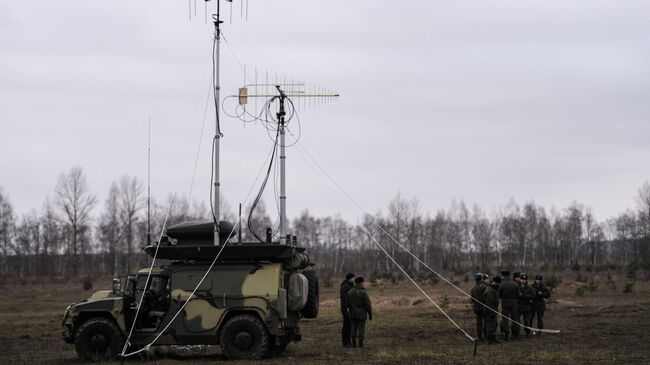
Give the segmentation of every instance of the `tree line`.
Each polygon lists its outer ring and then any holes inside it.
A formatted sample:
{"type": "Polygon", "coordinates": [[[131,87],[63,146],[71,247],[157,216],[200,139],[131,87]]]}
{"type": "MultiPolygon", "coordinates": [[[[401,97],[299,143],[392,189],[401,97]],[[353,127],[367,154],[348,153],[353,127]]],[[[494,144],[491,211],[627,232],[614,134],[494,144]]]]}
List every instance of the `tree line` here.
{"type": "MultiPolygon", "coordinates": [[[[593,268],[610,265],[618,266],[650,262],[650,183],[646,182],[639,189],[634,207],[606,220],[597,220],[589,207],[576,203],[561,209],[547,209],[531,201],[521,205],[512,200],[502,208],[489,212],[476,205],[469,207],[461,200],[431,214],[424,211],[416,198],[407,199],[398,193],[388,205],[387,211],[363,216],[359,222],[351,223],[339,216],[317,217],[305,210],[291,222],[291,232],[298,237],[298,243],[306,248],[321,272],[328,276],[351,270],[371,274],[394,272],[395,268],[380,249],[379,244],[413,275],[422,274],[423,269],[419,263],[393,241],[398,241],[429,266],[448,271],[462,271],[514,266],[523,268],[542,267],[560,269],[580,265],[593,268]]],[[[164,199],[151,198],[151,228],[147,224],[147,200],[144,185],[139,179],[126,175],[113,182],[101,206],[96,195],[91,191],[82,168],[74,167],[59,176],[51,197],[46,199],[39,211],[35,209],[19,217],[15,214],[9,196],[0,189],[0,271],[2,279],[36,277],[60,279],[130,273],[148,263],[148,258],[141,250],[147,243],[157,241],[169,208],[167,226],[188,220],[207,219],[211,216],[209,207],[179,194],[170,194],[164,199]]],[[[250,227],[261,237],[265,237],[266,226],[277,230],[278,222],[261,202],[252,217],[250,227]]],[[[222,198],[222,219],[234,221],[238,215],[222,198]]],[[[241,231],[244,239],[253,239],[245,220],[241,231]]]]}

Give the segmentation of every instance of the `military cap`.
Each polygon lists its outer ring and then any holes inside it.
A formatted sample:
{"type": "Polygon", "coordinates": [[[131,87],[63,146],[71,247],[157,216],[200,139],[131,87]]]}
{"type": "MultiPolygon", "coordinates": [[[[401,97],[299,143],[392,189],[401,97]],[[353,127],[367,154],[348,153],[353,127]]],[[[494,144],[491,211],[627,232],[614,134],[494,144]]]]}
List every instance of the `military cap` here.
{"type": "Polygon", "coordinates": [[[538,273],[535,277],[535,280],[543,280],[543,276],[539,274],[538,273]]]}
{"type": "Polygon", "coordinates": [[[501,276],[498,275],[493,278],[493,282],[498,283],[496,284],[500,284],[502,281],[502,280],[501,276]]]}
{"type": "Polygon", "coordinates": [[[508,270],[503,270],[502,272],[501,270],[501,275],[505,277],[509,277],[510,275],[510,271],[508,270]]]}
{"type": "Polygon", "coordinates": [[[359,276],[355,278],[354,281],[354,282],[358,284],[359,283],[361,283],[365,281],[365,279],[361,276],[359,276]]]}
{"type": "Polygon", "coordinates": [[[355,277],[355,274],[353,273],[348,273],[347,275],[346,273],[345,279],[348,280],[353,279],[351,278],[355,277]]]}
{"type": "Polygon", "coordinates": [[[517,278],[521,276],[521,273],[519,272],[514,272],[513,274],[513,278],[517,278]]]}
{"type": "Polygon", "coordinates": [[[483,274],[479,272],[478,272],[474,274],[475,281],[479,281],[483,280],[483,274]]]}
{"type": "Polygon", "coordinates": [[[523,273],[520,275],[520,279],[524,280],[528,280],[528,278],[527,274],[523,273]]]}
{"type": "Polygon", "coordinates": [[[489,278],[490,276],[490,275],[486,273],[484,274],[483,275],[483,280],[485,280],[489,278]]]}

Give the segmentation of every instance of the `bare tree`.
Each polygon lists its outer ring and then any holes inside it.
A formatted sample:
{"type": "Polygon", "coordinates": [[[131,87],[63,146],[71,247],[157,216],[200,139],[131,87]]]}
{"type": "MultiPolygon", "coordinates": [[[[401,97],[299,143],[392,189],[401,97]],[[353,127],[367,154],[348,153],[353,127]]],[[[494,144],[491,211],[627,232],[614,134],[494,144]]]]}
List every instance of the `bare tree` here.
{"type": "Polygon", "coordinates": [[[79,253],[84,252],[88,244],[88,240],[85,234],[88,230],[88,226],[90,222],[90,213],[96,202],[96,196],[90,193],[88,187],[85,175],[81,167],[75,166],[68,173],[64,173],[60,175],[55,191],[55,201],[57,206],[63,214],[65,223],[69,236],[67,254],[72,270],[72,275],[79,275],[79,253]]]}
{"type": "Polygon", "coordinates": [[[15,219],[12,206],[7,196],[0,190],[0,242],[2,254],[2,271],[3,275],[7,274],[9,269],[8,266],[8,259],[10,252],[13,248],[12,240],[14,231],[15,219]]]}
{"type": "Polygon", "coordinates": [[[120,219],[120,192],[117,183],[113,182],[111,185],[108,196],[105,202],[104,211],[101,216],[98,223],[98,237],[100,249],[104,256],[103,265],[105,272],[105,266],[108,266],[114,275],[117,275],[119,269],[120,239],[121,228],[120,219]]]}
{"type": "Polygon", "coordinates": [[[47,198],[44,204],[41,216],[42,237],[43,243],[43,254],[44,252],[46,262],[43,263],[45,275],[55,275],[58,273],[59,263],[57,259],[59,255],[60,242],[61,234],[59,224],[59,220],[49,198],[47,198]]]}
{"type": "Polygon", "coordinates": [[[123,236],[127,249],[127,272],[131,272],[134,239],[136,236],[136,224],[138,220],[138,211],[142,208],[143,202],[142,195],[144,190],[143,185],[137,178],[124,175],[120,180],[119,188],[120,202],[119,212],[123,236]]]}

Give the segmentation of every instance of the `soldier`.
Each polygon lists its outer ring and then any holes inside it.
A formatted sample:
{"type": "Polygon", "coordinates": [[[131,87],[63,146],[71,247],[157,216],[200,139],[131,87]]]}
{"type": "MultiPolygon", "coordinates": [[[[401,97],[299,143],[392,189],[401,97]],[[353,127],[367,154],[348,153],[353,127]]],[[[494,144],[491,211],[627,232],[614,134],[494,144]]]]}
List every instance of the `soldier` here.
{"type": "Polygon", "coordinates": [[[518,285],[510,279],[510,271],[504,269],[501,273],[503,280],[498,290],[498,294],[501,301],[502,314],[502,318],[500,326],[500,329],[505,341],[509,340],[510,329],[512,330],[513,336],[518,336],[519,327],[513,322],[518,318],[517,311],[517,301],[519,290],[518,285]]]}
{"type": "Polygon", "coordinates": [[[349,314],[351,322],[351,341],[353,347],[357,347],[357,338],[359,347],[364,347],[365,328],[366,320],[372,320],[372,311],[370,299],[365,289],[364,278],[360,276],[354,279],[355,285],[348,293],[348,302],[349,314]]]}
{"type": "Polygon", "coordinates": [[[485,274],[485,282],[486,286],[485,293],[485,305],[493,310],[485,309],[485,319],[486,337],[489,344],[494,344],[501,343],[496,339],[497,321],[497,315],[499,303],[498,290],[502,280],[500,276],[495,276],[491,283],[489,277],[485,274]]]}
{"type": "Polygon", "coordinates": [[[343,347],[351,347],[351,341],[350,336],[351,328],[351,324],[348,311],[348,292],[352,289],[353,285],[354,273],[348,273],[345,277],[340,286],[340,304],[343,323],[342,331],[341,335],[343,347]]]}
{"type": "MultiPolygon", "coordinates": [[[[537,326],[540,330],[544,328],[544,316],[546,299],[550,297],[550,292],[549,288],[544,285],[542,275],[537,274],[535,278],[535,281],[532,287],[535,293],[532,305],[532,313],[531,324],[533,321],[534,317],[537,317],[537,326]]],[[[541,336],[541,331],[536,333],[541,336]]]]}
{"type": "Polygon", "coordinates": [[[485,340],[484,335],[484,308],[482,304],[486,303],[485,302],[485,292],[486,286],[483,281],[484,277],[482,273],[479,272],[474,275],[476,284],[471,290],[471,300],[476,318],[476,331],[478,340],[482,342],[485,340]]]}
{"type": "Polygon", "coordinates": [[[532,327],[532,303],[535,296],[535,293],[532,287],[528,285],[528,279],[527,275],[522,273],[520,277],[520,289],[518,299],[518,312],[519,318],[524,320],[518,320],[523,323],[526,327],[524,328],[525,332],[525,337],[528,338],[530,337],[530,327],[532,327]]]}

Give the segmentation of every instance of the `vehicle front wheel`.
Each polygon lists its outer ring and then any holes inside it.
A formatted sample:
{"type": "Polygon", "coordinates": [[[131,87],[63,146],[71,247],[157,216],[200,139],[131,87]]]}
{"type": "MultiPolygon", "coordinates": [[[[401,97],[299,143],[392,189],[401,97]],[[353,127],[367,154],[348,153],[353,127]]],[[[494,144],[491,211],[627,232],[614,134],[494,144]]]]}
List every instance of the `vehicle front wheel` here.
{"type": "Polygon", "coordinates": [[[262,359],[269,349],[269,343],[270,337],[266,328],[262,322],[256,316],[243,314],[232,317],[222,328],[220,341],[224,356],[230,359],[262,359]]]}
{"type": "Polygon", "coordinates": [[[83,323],[76,332],[75,339],[75,348],[78,355],[82,360],[95,362],[111,360],[119,353],[122,342],[122,333],[114,322],[105,318],[92,318],[83,323]]]}

